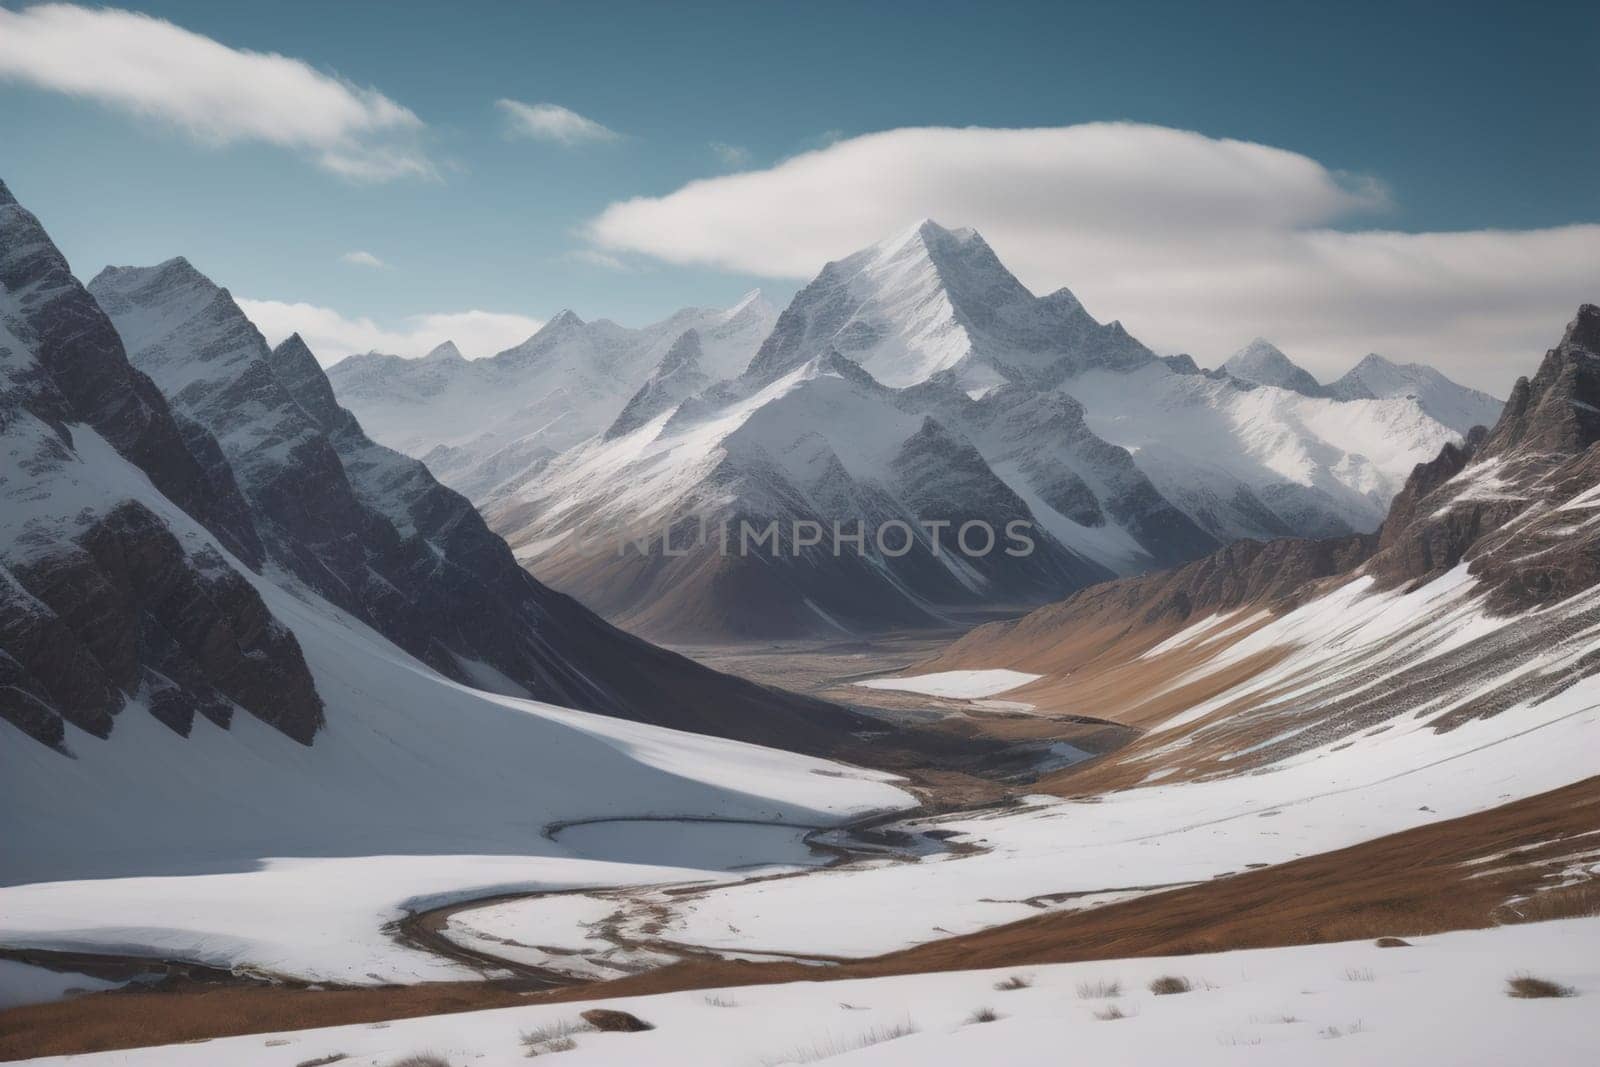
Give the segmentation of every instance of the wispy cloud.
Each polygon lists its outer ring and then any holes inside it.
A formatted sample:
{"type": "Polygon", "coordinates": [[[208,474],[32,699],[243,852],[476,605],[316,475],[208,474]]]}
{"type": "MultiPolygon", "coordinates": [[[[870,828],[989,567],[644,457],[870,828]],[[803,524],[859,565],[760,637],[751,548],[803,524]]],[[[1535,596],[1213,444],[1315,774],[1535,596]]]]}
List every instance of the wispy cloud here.
{"type": "Polygon", "coordinates": [[[1383,183],[1371,177],[1339,173],[1297,152],[1172,129],[1121,122],[1044,129],[910,128],[854,137],[766,168],[691,182],[673,193],[611,204],[587,229],[597,249],[778,277],[809,278],[826,262],[897,232],[923,217],[980,230],[1003,260],[1037,293],[1068,285],[1101,318],[1120,318],[1133,333],[1164,351],[1189,351],[1205,362],[1216,362],[1255,335],[1266,335],[1323,376],[1340,372],[1367,351],[1432,362],[1448,373],[1501,392],[1538,357],[1578,304],[1600,292],[1600,226],[1576,225],[1537,230],[1410,233],[1358,226],[1392,209],[1383,183]]]}
{"type": "Polygon", "coordinates": [[[619,138],[619,134],[604,125],[557,104],[543,102],[531,104],[509,99],[500,99],[495,104],[506,117],[508,134],[572,146],[580,144],[613,141],[619,138]]]}
{"type": "Polygon", "coordinates": [[[618,257],[594,248],[579,248],[569,253],[567,257],[573,261],[617,272],[628,272],[632,269],[628,264],[618,257]]]}
{"type": "Polygon", "coordinates": [[[97,102],[137,116],[170,124],[203,143],[221,145],[244,141],[263,142],[302,153],[323,169],[355,181],[384,181],[404,177],[437,177],[436,170],[417,142],[424,125],[413,112],[374,89],[360,87],[287,56],[236,49],[152,16],[115,9],[44,3],[17,11],[0,9],[0,78],[97,102]]]}
{"type": "Polygon", "coordinates": [[[718,141],[712,141],[709,146],[712,152],[720,162],[727,166],[741,168],[749,164],[752,158],[749,150],[741,146],[718,141]]]}
{"type": "Polygon", "coordinates": [[[466,358],[479,358],[496,354],[525,340],[544,325],[541,320],[517,314],[473,310],[422,314],[406,317],[397,327],[386,327],[367,317],[347,317],[334,309],[304,302],[240,299],[236,302],[272,345],[297,332],[325,366],[352,354],[377,351],[411,357],[422,356],[446,341],[453,341],[466,358]]]}
{"type": "Polygon", "coordinates": [[[366,251],[357,250],[348,252],[340,256],[340,260],[346,264],[377,269],[385,269],[390,265],[378,256],[366,251]]]}

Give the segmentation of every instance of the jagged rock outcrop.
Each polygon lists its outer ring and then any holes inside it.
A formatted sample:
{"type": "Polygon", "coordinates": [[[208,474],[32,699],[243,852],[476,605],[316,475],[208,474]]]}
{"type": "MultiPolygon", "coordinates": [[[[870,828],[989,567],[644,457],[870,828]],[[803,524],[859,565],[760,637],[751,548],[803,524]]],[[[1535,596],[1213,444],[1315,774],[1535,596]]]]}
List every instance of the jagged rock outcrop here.
{"type": "Polygon", "coordinates": [[[140,703],[170,728],[187,735],[198,713],[224,725],[239,708],[307,744],[323,722],[323,707],[295,639],[273,620],[262,599],[237,567],[259,565],[264,554],[245,501],[216,441],[199,424],[175,415],[150,379],[129,365],[120,337],[33,217],[0,184],[0,445],[9,457],[0,480],[0,716],[43,743],[68,748],[66,724],[103,737],[130,700],[140,703]],[[200,533],[202,527],[220,542],[220,551],[200,533]]]}
{"type": "Polygon", "coordinates": [[[1473,433],[1464,449],[1449,451],[1416,471],[1384,527],[1380,551],[1371,571],[1391,584],[1426,580],[1464,560],[1491,594],[1491,607],[1510,612],[1556,601],[1593,586],[1600,577],[1600,533],[1583,521],[1600,480],[1600,452],[1593,447],[1600,438],[1600,307],[1583,304],[1556,347],[1548,351],[1536,375],[1518,380],[1498,422],[1489,431],[1473,433]]]}

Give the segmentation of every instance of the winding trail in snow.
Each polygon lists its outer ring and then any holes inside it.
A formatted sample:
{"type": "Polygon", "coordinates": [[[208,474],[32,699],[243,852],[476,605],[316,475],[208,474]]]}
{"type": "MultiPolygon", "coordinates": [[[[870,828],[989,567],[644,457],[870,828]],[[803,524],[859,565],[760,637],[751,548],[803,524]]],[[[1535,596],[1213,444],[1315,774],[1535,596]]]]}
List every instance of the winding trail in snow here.
{"type": "MultiPolygon", "coordinates": [[[[732,885],[797,877],[864,859],[898,858],[901,862],[916,862],[917,857],[896,849],[897,837],[877,831],[879,826],[927,814],[923,807],[872,814],[844,824],[810,825],[781,821],[703,816],[629,815],[552,822],[543,828],[542,835],[553,842],[572,827],[645,822],[750,825],[807,831],[803,839],[807,848],[828,858],[819,866],[737,879],[732,885]],[[821,834],[838,834],[839,841],[819,841],[821,834]],[[858,839],[862,844],[852,848],[850,839],[858,839]]],[[[507,973],[518,986],[531,990],[580,985],[593,980],[508,959],[477,947],[466,947],[448,936],[449,923],[454,915],[495,905],[586,893],[618,891],[616,886],[597,885],[586,888],[504,893],[462,900],[411,914],[387,927],[389,933],[407,947],[427,952],[486,974],[507,973]]],[[[624,950],[665,954],[681,960],[719,958],[716,953],[696,946],[662,939],[627,938],[613,929],[606,935],[611,944],[624,950]]],[[[627,894],[692,891],[708,887],[707,882],[695,881],[624,887],[627,894]]],[[[755,953],[820,964],[840,962],[833,957],[804,955],[787,952],[755,953]]],[[[947,850],[960,850],[960,846],[939,842],[947,850]]],[[[730,883],[716,883],[719,889],[730,883]]]]}

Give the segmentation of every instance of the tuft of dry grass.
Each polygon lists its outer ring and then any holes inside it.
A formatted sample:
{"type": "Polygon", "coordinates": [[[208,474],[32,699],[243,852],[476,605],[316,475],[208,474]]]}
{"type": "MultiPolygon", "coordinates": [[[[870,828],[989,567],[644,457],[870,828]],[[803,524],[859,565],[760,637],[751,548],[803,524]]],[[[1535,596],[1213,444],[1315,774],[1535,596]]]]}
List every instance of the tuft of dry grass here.
{"type": "Polygon", "coordinates": [[[994,984],[994,989],[998,991],[1013,991],[1028,988],[1033,985],[1033,978],[1023,975],[1012,975],[994,984]]]}
{"type": "Polygon", "coordinates": [[[521,1034],[521,1042],[529,1057],[574,1050],[577,1046],[572,1035],[592,1031],[593,1027],[583,1021],[560,1020],[521,1034]]]}
{"type": "Polygon", "coordinates": [[[993,1009],[989,1007],[982,1007],[972,1012],[967,1019],[967,1024],[977,1024],[988,1023],[996,1021],[1000,1018],[999,1014],[993,1009]]]}
{"type": "Polygon", "coordinates": [[[419,1053],[408,1056],[401,1060],[396,1061],[389,1067],[451,1067],[448,1061],[441,1056],[431,1053],[419,1053]]]}
{"type": "Polygon", "coordinates": [[[780,1065],[813,1063],[914,1034],[918,1029],[913,1022],[908,1021],[891,1026],[874,1027],[851,1038],[841,1038],[831,1035],[811,1045],[798,1048],[786,1054],[763,1060],[764,1067],[780,1067],[780,1065]]]}
{"type": "Polygon", "coordinates": [[[719,995],[706,995],[703,999],[707,1006],[723,1008],[735,1008],[740,1006],[737,1001],[725,998],[719,995]]]}
{"type": "Polygon", "coordinates": [[[1187,993],[1193,990],[1193,986],[1190,980],[1182,976],[1166,975],[1157,978],[1149,983],[1149,991],[1155,995],[1171,995],[1187,993]]]}
{"type": "Polygon", "coordinates": [[[1335,1025],[1330,1025],[1321,1029],[1318,1034],[1326,1039],[1336,1039],[1363,1032],[1364,1026],[1362,1020],[1357,1020],[1342,1027],[1335,1025]]]}
{"type": "Polygon", "coordinates": [[[1495,913],[1496,918],[1509,923],[1546,921],[1558,919],[1600,916],[1600,879],[1592,879],[1579,883],[1537,891],[1526,897],[1504,904],[1495,913]]]}
{"type": "Polygon", "coordinates": [[[1104,1021],[1110,1021],[1119,1020],[1131,1017],[1132,1013],[1124,1011],[1119,1005],[1110,1004],[1094,1012],[1095,1018],[1104,1021]]]}
{"type": "Polygon", "coordinates": [[[348,1053],[336,1052],[302,1061],[295,1067],[324,1067],[348,1058],[348,1053]]]}
{"type": "Polygon", "coordinates": [[[1397,937],[1385,936],[1377,939],[1374,943],[1376,947],[1386,948],[1411,947],[1411,943],[1397,937]]]}
{"type": "Polygon", "coordinates": [[[1345,981],[1356,982],[1365,982],[1369,983],[1375,981],[1375,975],[1371,968],[1347,968],[1344,975],[1345,981]]]}
{"type": "Polygon", "coordinates": [[[1514,998],[1525,999],[1562,998],[1574,996],[1577,992],[1571,987],[1521,972],[1507,979],[1507,995],[1514,998]]]}
{"type": "Polygon", "coordinates": [[[1121,985],[1120,981],[1097,980],[1092,982],[1087,981],[1077,984],[1077,994],[1080,999],[1106,999],[1119,997],[1121,993],[1121,985]]]}

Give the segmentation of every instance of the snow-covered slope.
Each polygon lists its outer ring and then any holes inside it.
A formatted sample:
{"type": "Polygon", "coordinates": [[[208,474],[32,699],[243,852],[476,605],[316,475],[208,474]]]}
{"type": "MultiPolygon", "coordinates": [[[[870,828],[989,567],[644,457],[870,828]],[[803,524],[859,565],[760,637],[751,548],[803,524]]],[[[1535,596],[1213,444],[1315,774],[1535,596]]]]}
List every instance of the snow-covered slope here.
{"type": "Polygon", "coordinates": [[[1327,387],[1328,393],[1338,399],[1413,397],[1427,414],[1459,433],[1465,435],[1473,426],[1492,426],[1503,410],[1504,402],[1480,391],[1457,384],[1432,367],[1417,363],[1397,364],[1375,354],[1369,354],[1347,373],[1327,387]]]}
{"type": "Polygon", "coordinates": [[[1124,448],[1165,498],[1223,543],[1240,537],[1321,536],[1375,530],[1392,498],[1416,464],[1432,458],[1444,444],[1460,437],[1406,397],[1338,402],[1271,386],[1242,389],[1224,379],[1175,373],[1162,363],[1125,373],[1094,371],[1070,379],[1061,387],[1082,403],[1088,427],[1109,443],[1124,448]]]}
{"type": "MultiPolygon", "coordinates": [[[[477,501],[534,572],[630,627],[665,636],[680,624],[700,635],[745,636],[852,630],[937,618],[956,608],[1037,602],[1100,574],[1131,574],[1196,558],[1237,537],[1318,536],[1372,530],[1412,467],[1458,436],[1406,397],[1339,400],[1251,382],[1158,358],[1116,324],[1101,325],[1065,290],[1037,299],[1010,274],[979,235],[929,223],[825,267],[793,300],[742,376],[718,383],[686,339],[604,435],[558,456],[543,455],[477,501]],[[616,528],[658,532],[662,524],[710,517],[833,523],[934,520],[1030,523],[1051,559],[1043,569],[1006,558],[939,560],[924,542],[904,561],[761,560],[758,565],[697,551],[677,560],[579,545],[573,515],[616,528]],[[928,476],[913,487],[903,477],[915,468],[928,476]],[[1088,566],[1059,567],[1068,555],[1088,566]]],[[[1294,366],[1264,343],[1248,364],[1294,366]]]]}
{"type": "Polygon", "coordinates": [[[488,359],[467,361],[449,344],[416,361],[375,353],[347,358],[327,372],[341,403],[352,411],[375,441],[427,461],[437,477],[475,499],[545,458],[605,430],[639,390],[682,357],[673,350],[687,334],[693,332],[697,366],[712,381],[741,372],[775,321],[776,310],[755,290],[729,309],[685,309],[660,322],[636,330],[604,319],[587,322],[564,310],[524,343],[488,359]]]}
{"type": "Polygon", "coordinates": [[[335,1056],[351,1067],[386,1067],[427,1051],[449,1063],[518,1064],[529,1054],[525,1035],[569,1033],[574,1046],[561,1059],[580,1065],[695,1067],[706,1065],[805,1063],[836,1058],[855,1067],[955,1067],[980,1061],[1018,1067],[1056,1067],[1064,1052],[1083,1062],[1155,1067],[1175,1063],[1206,1067],[1268,1062],[1323,1067],[1377,1062],[1466,1065],[1504,1064],[1532,1057],[1552,1066],[1585,1063],[1600,1038],[1600,1020],[1590,1003],[1600,988],[1592,947],[1600,937],[1600,919],[1590,918],[1416,938],[1402,951],[1377,947],[1370,941],[822,982],[740,987],[523,1007],[275,1034],[41,1061],[87,1067],[207,1067],[218,1062],[265,1067],[335,1056]],[[597,1006],[627,1011],[654,1026],[644,1033],[598,1033],[577,1026],[579,1013],[597,1006]],[[1574,996],[1540,1001],[1508,998],[1506,982],[1513,971],[1525,971],[1571,989],[1574,996]],[[1155,995],[1151,983],[1170,975],[1185,978],[1191,988],[1180,994],[1155,995]],[[985,1008],[995,1016],[986,1024],[973,1017],[985,1008]]]}

